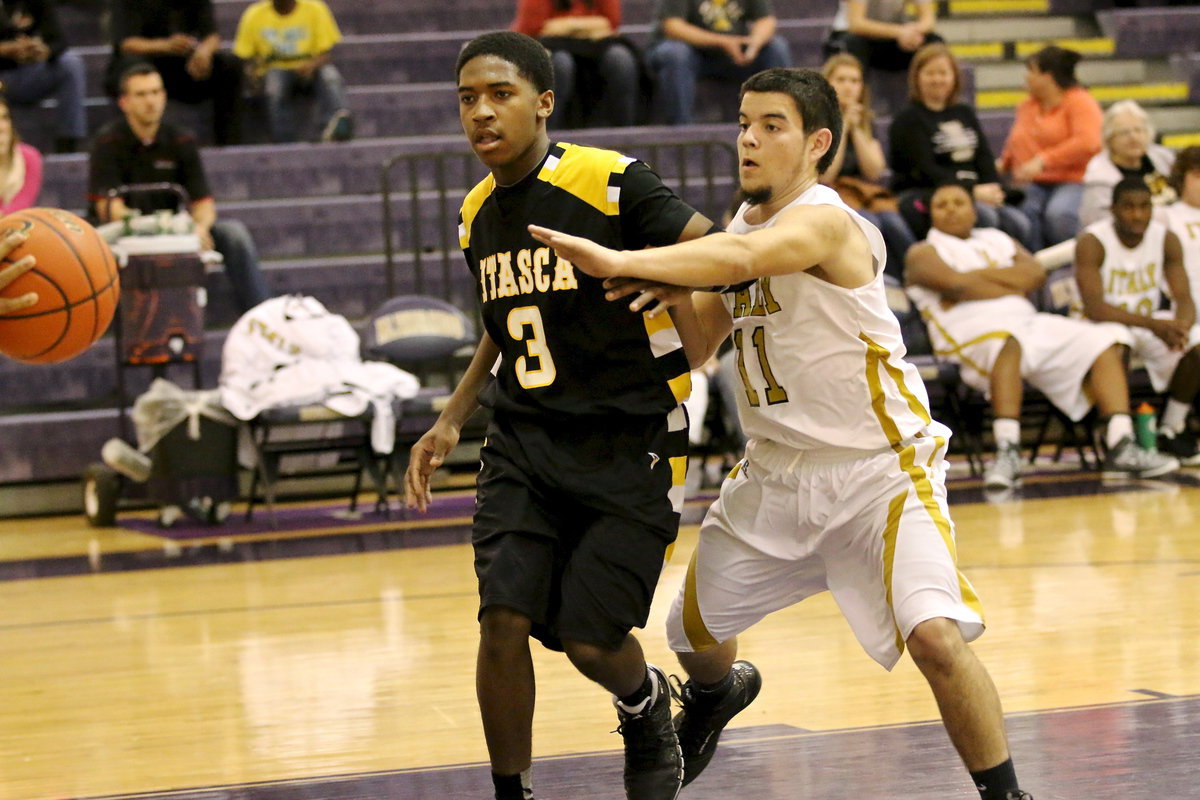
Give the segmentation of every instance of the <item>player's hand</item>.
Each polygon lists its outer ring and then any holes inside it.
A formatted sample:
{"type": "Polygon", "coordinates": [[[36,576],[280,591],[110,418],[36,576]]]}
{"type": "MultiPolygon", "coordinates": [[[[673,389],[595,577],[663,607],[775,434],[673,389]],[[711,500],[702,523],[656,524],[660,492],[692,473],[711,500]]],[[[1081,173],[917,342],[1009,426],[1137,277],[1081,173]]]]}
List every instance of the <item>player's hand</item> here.
{"type": "Polygon", "coordinates": [[[459,429],[449,424],[439,421],[412,446],[409,464],[404,477],[406,506],[425,513],[431,501],[430,478],[433,472],[444,463],[446,457],[457,444],[460,436],[459,429]]]}
{"type": "MultiPolygon", "coordinates": [[[[27,255],[0,270],[0,290],[4,289],[21,275],[29,271],[36,264],[33,255],[27,255]]],[[[37,303],[39,298],[37,292],[28,292],[22,295],[11,298],[0,297],[0,314],[4,314],[30,307],[37,303]]],[[[5,257],[27,239],[27,235],[18,231],[14,231],[0,241],[0,259],[5,257]]]]}
{"type": "Polygon", "coordinates": [[[588,239],[563,233],[535,225],[529,225],[528,230],[535,239],[553,248],[558,256],[569,261],[577,268],[589,275],[599,278],[618,277],[623,256],[622,251],[615,251],[597,244],[588,239]]]}
{"type": "Polygon", "coordinates": [[[605,279],[606,299],[613,301],[632,295],[637,295],[628,307],[634,312],[646,312],[651,318],[667,311],[670,307],[678,305],[690,296],[694,290],[690,287],[683,287],[635,278],[618,277],[605,279]]]}
{"type": "Polygon", "coordinates": [[[1172,350],[1183,350],[1187,343],[1190,331],[1190,326],[1180,321],[1172,319],[1156,319],[1151,322],[1150,330],[1172,350]]]}

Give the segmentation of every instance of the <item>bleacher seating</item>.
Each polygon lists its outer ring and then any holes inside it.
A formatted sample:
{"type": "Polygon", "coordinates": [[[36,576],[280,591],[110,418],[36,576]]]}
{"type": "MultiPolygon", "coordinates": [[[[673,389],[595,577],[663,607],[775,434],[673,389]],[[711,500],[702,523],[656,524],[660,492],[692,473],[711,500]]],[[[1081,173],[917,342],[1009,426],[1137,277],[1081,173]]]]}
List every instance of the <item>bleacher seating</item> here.
{"type": "MultiPolygon", "coordinates": [[[[449,176],[453,186],[484,175],[463,144],[453,96],[452,68],[461,44],[479,31],[507,27],[515,4],[509,0],[450,0],[429,4],[374,0],[328,0],[346,37],[336,56],[350,87],[350,102],[358,120],[356,141],[340,144],[253,145],[204,151],[205,164],[222,214],[245,221],[256,238],[272,292],[312,294],[329,308],[357,320],[368,313],[386,293],[379,165],[397,153],[463,152],[462,173],[449,176]]],[[[1011,122],[1013,105],[1024,95],[1022,57],[1048,41],[1068,40],[1089,54],[1081,69],[1089,85],[1144,92],[1148,86],[1170,86],[1166,96],[1144,99],[1159,129],[1170,136],[1196,135],[1200,125],[1200,60],[1189,52],[1200,28],[1200,13],[1189,8],[1112,9],[1093,16],[1093,4],[1067,0],[1048,0],[1031,11],[1031,2],[951,0],[941,30],[967,64],[984,129],[994,149],[999,150],[1011,122]],[[1171,59],[1164,55],[1165,36],[1191,36],[1171,59]]],[[[7,389],[0,407],[0,483],[75,479],[116,428],[112,342],[106,338],[78,359],[58,367],[34,367],[0,360],[0,383],[7,389]]],[[[707,167],[697,159],[655,163],[653,145],[698,140],[733,142],[734,129],[725,106],[711,106],[703,124],[684,128],[654,127],[563,132],[562,139],[615,147],[646,158],[674,185],[711,215],[719,216],[733,183],[732,169],[721,174],[721,197],[702,192],[696,179],[707,167]]],[[[96,12],[97,0],[73,0],[59,8],[65,32],[88,66],[89,120],[93,130],[118,112],[99,87],[110,47],[96,12]]],[[[774,0],[781,28],[799,65],[818,67],[834,4],[774,0]]],[[[84,206],[86,155],[47,156],[41,204],[79,210],[84,206]]],[[[202,372],[210,385],[215,379],[223,332],[233,321],[231,294],[221,275],[209,278],[209,334],[202,372]]],[[[652,40],[654,0],[623,0],[624,32],[643,46],[652,40]]],[[[48,104],[15,110],[16,122],[26,138],[45,149],[54,115],[48,104]]],[[[230,40],[248,0],[216,0],[220,33],[230,40]]],[[[402,242],[396,260],[399,292],[413,292],[410,266],[416,257],[402,242]]],[[[433,196],[436,176],[430,171],[418,176],[421,203],[433,196]]],[[[203,133],[196,110],[173,106],[170,113],[203,133]]],[[[406,215],[411,202],[406,191],[395,199],[393,218],[406,215]]],[[[426,217],[421,240],[436,241],[437,217],[426,217]]],[[[133,392],[147,378],[131,374],[133,392]]],[[[450,288],[440,284],[423,289],[437,293],[450,288]]],[[[888,119],[876,120],[885,135],[888,119]]]]}

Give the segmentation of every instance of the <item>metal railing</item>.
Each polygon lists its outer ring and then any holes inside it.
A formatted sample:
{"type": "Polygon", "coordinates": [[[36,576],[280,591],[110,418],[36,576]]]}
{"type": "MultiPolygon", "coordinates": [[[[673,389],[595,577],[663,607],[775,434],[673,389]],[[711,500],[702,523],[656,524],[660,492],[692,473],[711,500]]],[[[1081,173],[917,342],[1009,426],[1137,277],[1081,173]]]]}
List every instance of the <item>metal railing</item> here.
{"type": "MultiPolygon", "coordinates": [[[[441,297],[465,309],[475,309],[474,286],[459,249],[457,226],[458,212],[464,196],[488,173],[471,152],[424,152],[395,155],[381,165],[382,217],[385,254],[385,284],[388,297],[411,293],[441,297]]],[[[696,139],[673,142],[640,143],[635,140],[612,147],[647,162],[676,193],[709,218],[719,221],[729,207],[736,187],[737,156],[732,141],[696,139]]]]}

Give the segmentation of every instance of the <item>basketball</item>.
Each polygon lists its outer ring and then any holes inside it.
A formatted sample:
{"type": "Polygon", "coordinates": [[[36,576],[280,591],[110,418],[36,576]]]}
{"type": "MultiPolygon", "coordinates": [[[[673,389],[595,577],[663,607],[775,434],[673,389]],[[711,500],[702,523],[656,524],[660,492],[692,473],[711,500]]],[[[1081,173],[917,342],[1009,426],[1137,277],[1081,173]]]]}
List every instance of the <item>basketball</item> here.
{"type": "Polygon", "coordinates": [[[35,305],[0,316],[0,352],[18,361],[34,363],[51,363],[65,361],[85,351],[106,331],[112,320],[119,297],[118,267],[111,250],[99,233],[86,221],[67,211],[51,208],[30,208],[0,218],[0,240],[16,229],[26,232],[29,238],[0,261],[0,269],[31,253],[37,261],[33,268],[0,291],[0,297],[15,298],[29,292],[36,292],[39,300],[35,305]]]}

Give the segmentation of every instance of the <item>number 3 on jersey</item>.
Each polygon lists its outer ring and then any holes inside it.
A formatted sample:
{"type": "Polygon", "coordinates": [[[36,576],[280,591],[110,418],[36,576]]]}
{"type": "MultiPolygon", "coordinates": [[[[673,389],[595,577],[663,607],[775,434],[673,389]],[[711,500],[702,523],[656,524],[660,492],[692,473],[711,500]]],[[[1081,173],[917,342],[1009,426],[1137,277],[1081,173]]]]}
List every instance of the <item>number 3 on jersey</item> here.
{"type": "Polygon", "coordinates": [[[526,389],[540,388],[550,385],[556,379],[556,369],[545,338],[545,330],[539,307],[534,306],[512,308],[507,317],[507,327],[509,335],[516,341],[525,343],[527,354],[517,358],[515,364],[515,374],[521,386],[526,389]],[[537,365],[531,368],[531,361],[537,365]]]}
{"type": "MultiPolygon", "coordinates": [[[[765,331],[762,326],[756,326],[751,335],[751,341],[756,352],[761,373],[766,385],[766,398],[768,406],[788,401],[787,391],[775,379],[769,363],[766,347],[765,331]]],[[[761,403],[759,393],[752,385],[746,366],[743,328],[734,330],[734,343],[738,352],[737,367],[745,389],[748,402],[751,407],[759,407],[761,403]]]]}

